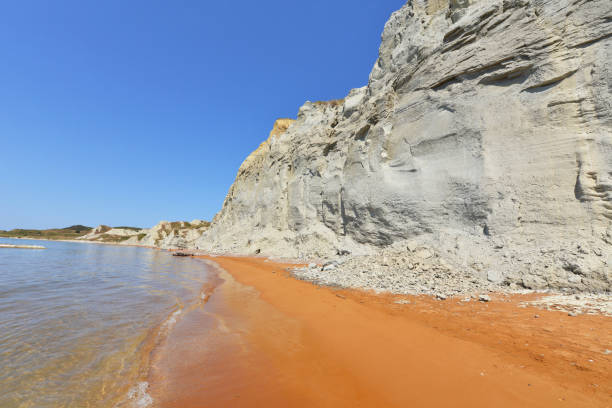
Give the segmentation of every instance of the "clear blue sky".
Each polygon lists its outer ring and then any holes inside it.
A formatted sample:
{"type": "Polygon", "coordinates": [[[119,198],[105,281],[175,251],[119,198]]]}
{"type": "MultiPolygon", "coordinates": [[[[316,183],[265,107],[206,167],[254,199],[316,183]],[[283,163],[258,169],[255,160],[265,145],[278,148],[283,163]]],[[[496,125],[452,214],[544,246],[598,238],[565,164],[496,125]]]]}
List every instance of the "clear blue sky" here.
{"type": "Polygon", "coordinates": [[[62,227],[78,223],[93,226],[101,224],[150,227],[160,220],[210,219],[218,211],[242,161],[266,138],[276,117],[294,117],[304,101],[343,98],[351,88],[363,86],[376,59],[382,30],[390,14],[404,5],[404,0],[357,1],[353,0],[267,1],[50,0],[1,2],[0,13],[0,229],[62,227]]]}

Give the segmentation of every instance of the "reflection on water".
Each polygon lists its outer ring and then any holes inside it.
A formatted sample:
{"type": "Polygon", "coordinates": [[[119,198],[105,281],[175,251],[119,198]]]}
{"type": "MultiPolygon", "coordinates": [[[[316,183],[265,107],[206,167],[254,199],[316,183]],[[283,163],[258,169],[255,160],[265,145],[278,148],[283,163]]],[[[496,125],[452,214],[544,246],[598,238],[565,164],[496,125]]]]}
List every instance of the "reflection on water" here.
{"type": "MultiPolygon", "coordinates": [[[[165,321],[176,316],[176,311],[199,299],[201,289],[209,276],[204,263],[196,260],[173,257],[168,253],[141,248],[44,241],[45,250],[0,249],[0,407],[104,407],[146,405],[149,401],[145,382],[148,366],[148,356],[165,321]]],[[[24,242],[0,238],[1,243],[24,242]]]]}

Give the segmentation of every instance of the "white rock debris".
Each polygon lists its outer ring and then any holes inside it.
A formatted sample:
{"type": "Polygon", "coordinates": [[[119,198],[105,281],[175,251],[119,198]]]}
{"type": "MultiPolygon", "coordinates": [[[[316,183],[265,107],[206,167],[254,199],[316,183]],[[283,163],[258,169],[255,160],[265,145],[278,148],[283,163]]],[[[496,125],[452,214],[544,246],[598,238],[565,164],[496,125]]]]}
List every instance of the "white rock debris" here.
{"type": "Polygon", "coordinates": [[[579,295],[574,295],[552,294],[544,296],[537,300],[522,303],[525,305],[539,307],[548,310],[559,311],[567,313],[572,316],[576,316],[584,314],[600,314],[612,316],[612,296],[605,294],[590,294],[584,293],[579,295]]]}
{"type": "Polygon", "coordinates": [[[490,282],[484,277],[475,276],[471,272],[452,267],[445,261],[431,250],[420,247],[412,251],[408,249],[402,250],[384,250],[374,255],[349,257],[345,260],[325,262],[323,267],[311,263],[308,267],[291,270],[292,274],[297,278],[328,286],[347,288],[357,287],[380,292],[417,295],[424,294],[433,295],[440,300],[444,300],[448,297],[464,294],[473,294],[486,290],[500,292],[509,290],[508,286],[498,285],[490,282]],[[423,259],[422,253],[427,250],[431,255],[423,259]],[[336,265],[332,270],[328,267],[332,265],[336,265]]]}

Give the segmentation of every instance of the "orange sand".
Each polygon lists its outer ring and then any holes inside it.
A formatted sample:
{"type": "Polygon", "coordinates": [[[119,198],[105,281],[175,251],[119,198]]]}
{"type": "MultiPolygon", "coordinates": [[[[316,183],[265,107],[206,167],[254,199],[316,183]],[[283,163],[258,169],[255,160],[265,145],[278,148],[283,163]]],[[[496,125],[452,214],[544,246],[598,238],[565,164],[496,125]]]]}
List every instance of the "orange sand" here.
{"type": "Polygon", "coordinates": [[[219,284],[206,305],[190,312],[178,321],[165,343],[155,352],[153,369],[150,377],[152,395],[159,407],[523,407],[612,407],[612,356],[603,354],[603,350],[612,348],[612,319],[601,316],[570,317],[563,313],[517,307],[525,297],[494,296],[491,303],[461,303],[456,299],[438,301],[425,297],[379,296],[362,292],[323,288],[291,278],[284,270],[288,266],[251,258],[216,257],[211,259],[232,275],[220,272],[223,283],[219,284]],[[411,300],[411,304],[400,305],[393,302],[399,298],[411,300]]]}

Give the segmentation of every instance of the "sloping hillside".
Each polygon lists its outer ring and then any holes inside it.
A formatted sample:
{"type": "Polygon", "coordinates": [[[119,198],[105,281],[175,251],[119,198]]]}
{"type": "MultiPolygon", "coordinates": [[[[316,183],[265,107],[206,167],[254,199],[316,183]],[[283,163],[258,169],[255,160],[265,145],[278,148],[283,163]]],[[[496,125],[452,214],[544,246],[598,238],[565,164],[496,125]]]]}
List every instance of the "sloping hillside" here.
{"type": "Polygon", "coordinates": [[[203,232],[207,230],[210,225],[207,221],[198,220],[194,220],[190,222],[181,221],[173,222],[162,221],[152,228],[148,229],[142,229],[130,227],[110,227],[103,225],[97,227],[87,234],[78,239],[94,242],[110,243],[128,245],[138,245],[162,248],[185,248],[194,246],[194,241],[201,236],[203,232]]]}
{"type": "Polygon", "coordinates": [[[50,239],[54,240],[67,239],[76,239],[86,234],[93,229],[90,227],[79,225],[74,225],[66,228],[58,229],[37,230],[33,229],[15,229],[8,231],[0,230],[0,237],[19,238],[50,239]]]}

